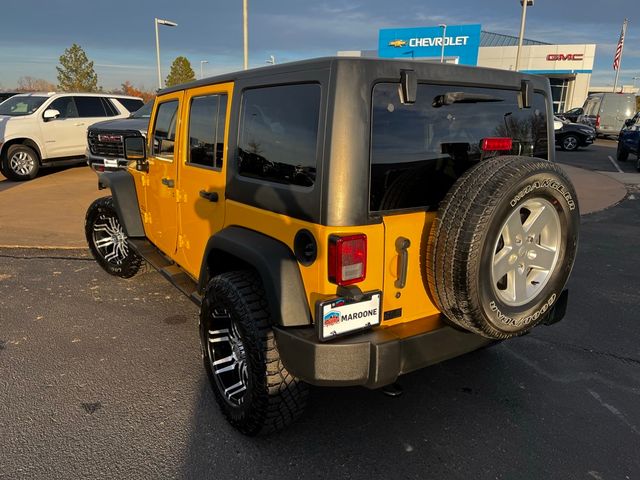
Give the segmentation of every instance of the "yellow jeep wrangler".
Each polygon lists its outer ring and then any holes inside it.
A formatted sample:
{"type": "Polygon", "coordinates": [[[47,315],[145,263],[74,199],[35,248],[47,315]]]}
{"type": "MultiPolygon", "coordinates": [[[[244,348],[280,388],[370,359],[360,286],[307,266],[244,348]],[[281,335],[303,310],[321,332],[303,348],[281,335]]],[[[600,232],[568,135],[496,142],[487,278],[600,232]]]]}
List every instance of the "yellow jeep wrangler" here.
{"type": "Polygon", "coordinates": [[[327,58],[274,66],[210,78],[160,91],[153,108],[146,142],[141,137],[124,139],[128,170],[100,175],[100,183],[113,193],[91,204],[86,215],[86,238],[96,260],[109,273],[127,278],[136,274],[144,259],[200,306],[200,334],[205,368],[221,410],[233,426],[249,436],[284,428],[302,413],[309,384],[324,386],[360,385],[375,388],[392,385],[400,375],[504,339],[524,334],[540,323],[551,324],[563,317],[567,298],[565,289],[577,248],[579,217],[576,193],[563,171],[554,164],[552,97],[547,79],[518,73],[452,65],[376,59],[327,58]]]}

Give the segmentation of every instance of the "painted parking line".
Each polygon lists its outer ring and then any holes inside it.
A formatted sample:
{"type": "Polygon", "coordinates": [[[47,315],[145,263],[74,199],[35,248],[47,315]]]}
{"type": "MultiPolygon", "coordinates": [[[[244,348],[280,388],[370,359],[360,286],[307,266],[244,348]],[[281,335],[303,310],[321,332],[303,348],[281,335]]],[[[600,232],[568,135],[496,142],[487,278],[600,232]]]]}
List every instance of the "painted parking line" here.
{"type": "Polygon", "coordinates": [[[608,157],[608,158],[619,173],[624,173],[624,172],[620,167],[618,164],[610,154],[608,157]]]}

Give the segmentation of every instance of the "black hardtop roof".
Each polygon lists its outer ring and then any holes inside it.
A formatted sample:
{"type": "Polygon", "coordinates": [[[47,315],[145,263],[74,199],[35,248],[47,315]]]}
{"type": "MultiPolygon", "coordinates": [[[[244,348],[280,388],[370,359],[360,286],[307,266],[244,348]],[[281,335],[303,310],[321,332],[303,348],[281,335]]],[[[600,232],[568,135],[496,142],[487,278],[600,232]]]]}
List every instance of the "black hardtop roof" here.
{"type": "MultiPolygon", "coordinates": [[[[158,95],[204,86],[228,82],[234,82],[241,79],[249,79],[253,77],[263,77],[267,75],[276,75],[290,73],[304,70],[325,69],[337,63],[346,64],[368,63],[389,64],[396,64],[402,69],[415,70],[419,78],[427,75],[429,71],[454,69],[459,69],[469,72],[475,70],[480,70],[500,77],[502,81],[498,83],[515,82],[522,78],[533,79],[535,84],[540,81],[544,82],[547,78],[534,75],[512,71],[473,66],[459,65],[446,63],[444,64],[412,60],[363,57],[335,57],[324,57],[273,65],[227,73],[173,86],[160,90],[158,95]]],[[[458,75],[451,77],[456,79],[462,72],[458,70],[458,75]]]]}

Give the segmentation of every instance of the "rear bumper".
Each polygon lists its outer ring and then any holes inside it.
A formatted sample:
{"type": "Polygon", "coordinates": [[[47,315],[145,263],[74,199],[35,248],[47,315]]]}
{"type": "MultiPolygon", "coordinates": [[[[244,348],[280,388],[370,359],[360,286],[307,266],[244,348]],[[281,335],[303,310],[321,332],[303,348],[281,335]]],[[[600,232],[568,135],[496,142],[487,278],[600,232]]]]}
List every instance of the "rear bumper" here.
{"type": "Polygon", "coordinates": [[[281,357],[285,366],[290,373],[310,384],[324,386],[342,386],[359,385],[371,388],[377,388],[394,382],[398,376],[472,351],[493,342],[489,339],[473,334],[460,331],[447,326],[426,332],[424,330],[431,321],[424,319],[384,329],[373,330],[366,333],[322,343],[318,339],[315,327],[291,328],[274,328],[276,339],[281,357]]]}
{"type": "MultiPolygon", "coordinates": [[[[425,332],[433,322],[432,317],[419,320],[321,343],[313,326],[281,328],[273,327],[280,355],[284,365],[291,374],[311,384],[321,386],[349,386],[358,385],[370,388],[377,388],[393,383],[400,375],[465,354],[494,342],[490,339],[446,326],[425,332]]],[[[568,290],[564,289],[541,324],[552,325],[562,320],[565,316],[568,302],[568,290]]]]}

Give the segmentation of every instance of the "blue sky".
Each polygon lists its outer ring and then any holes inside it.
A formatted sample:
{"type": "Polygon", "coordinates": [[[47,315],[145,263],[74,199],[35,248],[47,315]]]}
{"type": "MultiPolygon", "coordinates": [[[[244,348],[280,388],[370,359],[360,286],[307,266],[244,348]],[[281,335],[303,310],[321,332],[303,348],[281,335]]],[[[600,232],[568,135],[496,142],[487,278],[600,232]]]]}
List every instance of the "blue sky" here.
{"type": "MultiPolygon", "coordinates": [[[[242,0],[110,0],[104,3],[84,0],[3,0],[0,9],[0,89],[12,89],[22,75],[40,78],[56,83],[56,67],[60,55],[73,43],[81,45],[94,62],[100,85],[108,89],[117,87],[126,80],[149,89],[156,88],[157,78],[155,56],[154,17],[171,19],[179,24],[177,28],[160,27],[161,60],[164,78],[172,60],[179,55],[187,56],[198,76],[201,60],[207,60],[205,76],[242,69],[242,0]]],[[[455,1],[405,0],[401,2],[385,0],[320,0],[312,2],[297,0],[249,0],[250,67],[263,66],[270,55],[275,55],[277,63],[334,54],[339,50],[376,49],[379,28],[481,23],[484,30],[513,35],[518,35],[521,10],[519,0],[459,0],[455,1]]],[[[535,6],[528,10],[526,37],[552,43],[597,43],[597,48],[592,85],[613,84],[614,74],[611,65],[622,22],[625,16],[630,20],[621,71],[621,83],[631,84],[633,76],[640,76],[640,10],[637,0],[610,0],[606,2],[589,0],[535,0],[535,6]]]]}

